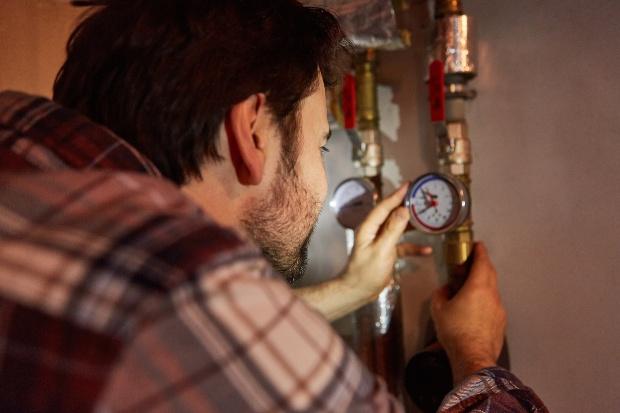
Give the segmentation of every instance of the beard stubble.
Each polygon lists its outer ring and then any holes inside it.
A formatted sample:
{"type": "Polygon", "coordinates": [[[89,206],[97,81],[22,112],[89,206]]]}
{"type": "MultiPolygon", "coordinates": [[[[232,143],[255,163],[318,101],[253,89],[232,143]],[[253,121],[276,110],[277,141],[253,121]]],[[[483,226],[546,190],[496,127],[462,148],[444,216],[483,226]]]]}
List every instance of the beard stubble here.
{"type": "Polygon", "coordinates": [[[269,193],[265,199],[256,200],[246,207],[242,225],[253,240],[261,249],[264,255],[276,271],[283,275],[290,284],[302,278],[306,270],[308,259],[308,246],[321,209],[322,205],[303,184],[294,170],[290,171],[280,161],[275,180],[269,193]]]}

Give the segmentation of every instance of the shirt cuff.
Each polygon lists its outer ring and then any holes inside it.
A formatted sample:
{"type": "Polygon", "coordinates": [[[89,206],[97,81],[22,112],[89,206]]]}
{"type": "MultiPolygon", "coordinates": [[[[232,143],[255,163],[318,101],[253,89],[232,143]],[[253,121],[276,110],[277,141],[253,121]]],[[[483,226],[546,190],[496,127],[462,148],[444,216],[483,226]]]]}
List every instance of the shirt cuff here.
{"type": "Polygon", "coordinates": [[[493,367],[481,370],[467,377],[452,390],[444,399],[438,412],[453,412],[466,411],[485,400],[491,399],[487,406],[492,406],[495,398],[500,405],[514,404],[533,412],[544,412],[548,410],[532,390],[524,385],[514,374],[501,367],[493,367]]]}

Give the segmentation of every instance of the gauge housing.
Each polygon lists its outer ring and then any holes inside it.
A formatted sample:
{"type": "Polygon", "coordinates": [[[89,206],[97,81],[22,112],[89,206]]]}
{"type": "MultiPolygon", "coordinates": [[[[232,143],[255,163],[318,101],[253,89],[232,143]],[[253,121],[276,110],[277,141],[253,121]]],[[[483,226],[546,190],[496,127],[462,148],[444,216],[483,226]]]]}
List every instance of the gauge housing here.
{"type": "Polygon", "coordinates": [[[464,223],[468,218],[470,213],[471,203],[470,195],[468,190],[464,183],[452,176],[443,173],[433,172],[421,176],[411,183],[405,199],[405,206],[409,212],[410,220],[411,225],[417,230],[431,234],[441,234],[449,232],[455,229],[464,223]],[[451,206],[449,215],[441,226],[431,226],[420,217],[420,213],[416,209],[415,199],[424,186],[434,181],[443,183],[449,188],[451,206]]]}
{"type": "Polygon", "coordinates": [[[370,212],[374,208],[379,197],[375,186],[369,179],[356,177],[358,178],[350,178],[340,183],[336,189],[329,203],[329,205],[335,213],[337,221],[344,227],[350,229],[355,229],[360,225],[370,212]]]}

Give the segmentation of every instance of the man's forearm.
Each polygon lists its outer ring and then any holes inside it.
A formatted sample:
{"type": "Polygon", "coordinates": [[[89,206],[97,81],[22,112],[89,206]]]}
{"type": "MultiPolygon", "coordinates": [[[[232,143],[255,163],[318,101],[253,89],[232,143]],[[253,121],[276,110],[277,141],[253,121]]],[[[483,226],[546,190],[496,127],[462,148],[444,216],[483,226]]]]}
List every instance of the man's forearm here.
{"type": "Polygon", "coordinates": [[[313,308],[321,313],[328,321],[333,321],[350,313],[370,302],[375,298],[347,284],[341,276],[335,278],[316,285],[294,289],[295,294],[302,299],[313,308]]]}

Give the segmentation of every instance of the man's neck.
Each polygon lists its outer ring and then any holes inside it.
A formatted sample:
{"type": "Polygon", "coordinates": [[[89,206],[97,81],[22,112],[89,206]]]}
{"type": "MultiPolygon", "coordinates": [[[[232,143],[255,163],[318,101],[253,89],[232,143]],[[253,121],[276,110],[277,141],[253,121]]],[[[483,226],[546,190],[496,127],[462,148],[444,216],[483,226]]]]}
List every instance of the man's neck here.
{"type": "Polygon", "coordinates": [[[223,187],[220,180],[206,177],[202,180],[193,180],[181,188],[186,195],[201,207],[208,216],[213,219],[221,225],[243,231],[239,218],[240,214],[241,201],[241,197],[223,187]]]}

